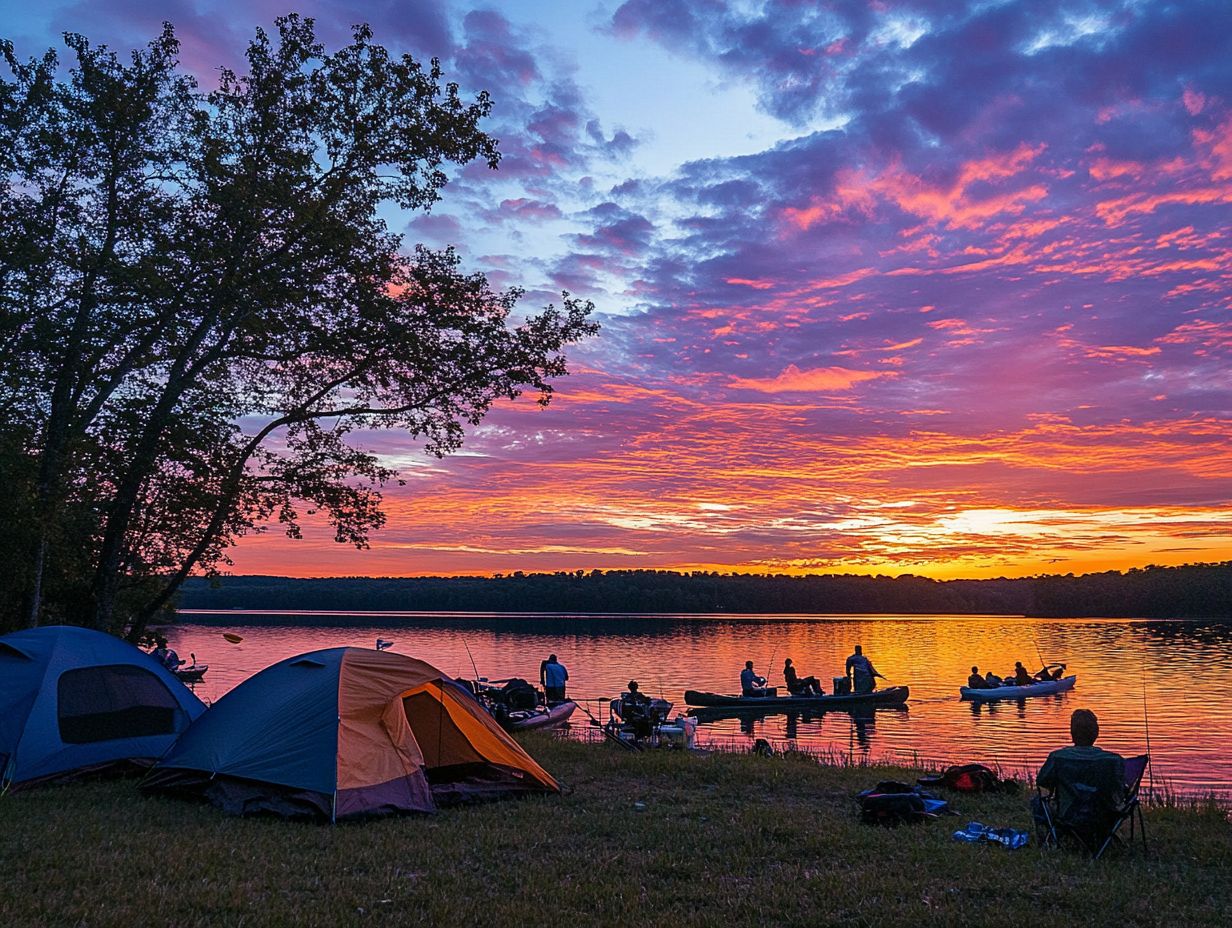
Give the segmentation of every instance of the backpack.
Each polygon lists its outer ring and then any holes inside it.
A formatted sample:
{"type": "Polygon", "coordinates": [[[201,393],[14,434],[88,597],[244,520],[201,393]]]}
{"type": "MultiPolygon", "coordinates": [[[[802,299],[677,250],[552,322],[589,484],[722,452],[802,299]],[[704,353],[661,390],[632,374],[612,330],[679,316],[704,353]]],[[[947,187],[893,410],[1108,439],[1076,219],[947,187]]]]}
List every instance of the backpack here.
{"type": "Polygon", "coordinates": [[[861,810],[861,819],[864,823],[889,827],[896,827],[902,824],[915,824],[949,811],[947,804],[928,792],[904,783],[893,781],[883,781],[873,788],[858,793],[856,798],[861,810]]]}

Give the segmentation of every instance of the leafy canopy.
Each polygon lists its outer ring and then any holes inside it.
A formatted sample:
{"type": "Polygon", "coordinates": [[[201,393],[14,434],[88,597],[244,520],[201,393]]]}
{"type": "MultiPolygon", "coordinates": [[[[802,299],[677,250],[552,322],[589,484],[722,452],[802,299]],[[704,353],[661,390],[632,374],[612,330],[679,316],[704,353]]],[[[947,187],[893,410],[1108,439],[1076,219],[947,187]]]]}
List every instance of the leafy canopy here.
{"type": "Polygon", "coordinates": [[[427,66],[375,44],[367,26],[356,27],[351,43],[330,53],[316,40],[312,20],[290,14],[249,43],[245,73],[222,70],[217,89],[205,94],[179,64],[172,26],[127,60],[72,33],[64,37],[75,63],[63,77],[55,53],[20,61],[9,43],[0,44],[8,75],[0,83],[0,297],[0,462],[16,487],[15,530],[6,543],[15,571],[0,600],[8,624],[55,618],[139,631],[191,572],[217,570],[235,539],[274,518],[297,536],[303,511],[324,513],[341,541],[362,547],[383,522],[379,488],[395,475],[355,440],[363,429],[397,430],[438,456],[454,451],[495,402],[531,390],[544,405],[566,369],[563,347],[595,332],[590,304],[562,294],[562,304],[517,321],[518,290],[494,291],[482,273],[466,273],[455,251],[407,250],[379,214],[384,203],[425,211],[440,199],[448,164],[499,163],[498,143],[478,127],[492,105],[486,91],[467,101],[434,60],[427,66]]]}

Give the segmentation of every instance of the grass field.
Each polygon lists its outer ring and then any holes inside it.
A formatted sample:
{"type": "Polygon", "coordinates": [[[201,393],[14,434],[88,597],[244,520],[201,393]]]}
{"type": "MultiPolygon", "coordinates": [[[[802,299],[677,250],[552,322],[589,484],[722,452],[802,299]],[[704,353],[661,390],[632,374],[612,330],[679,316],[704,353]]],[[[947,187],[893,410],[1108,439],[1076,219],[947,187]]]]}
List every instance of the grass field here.
{"type": "Polygon", "coordinates": [[[886,831],[860,824],[852,796],[859,789],[903,770],[823,767],[807,759],[665,752],[628,753],[607,745],[574,743],[538,736],[524,744],[565,786],[564,795],[454,809],[430,817],[406,817],[335,826],[227,817],[210,807],[139,795],[132,781],[79,782],[0,798],[0,926],[111,926],[402,925],[557,928],[575,925],[784,926],[1040,926],[1225,925],[1232,910],[1232,825],[1210,804],[1148,809],[1151,858],[1122,855],[1096,862],[1065,852],[959,844],[949,835],[968,820],[1027,828],[1026,796],[951,796],[960,817],[886,831]]]}

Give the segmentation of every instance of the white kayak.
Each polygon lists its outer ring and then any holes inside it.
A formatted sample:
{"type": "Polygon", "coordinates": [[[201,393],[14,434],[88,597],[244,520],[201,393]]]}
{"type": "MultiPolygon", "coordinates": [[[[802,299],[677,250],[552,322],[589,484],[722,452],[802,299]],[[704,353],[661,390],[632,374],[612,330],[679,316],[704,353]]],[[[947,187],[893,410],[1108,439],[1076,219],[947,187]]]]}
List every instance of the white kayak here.
{"type": "Polygon", "coordinates": [[[1070,675],[1058,680],[1042,681],[1029,685],[1014,685],[991,688],[982,688],[960,687],[961,699],[986,701],[1008,699],[1017,699],[1059,693],[1073,689],[1076,682],[1076,675],[1070,675]]]}

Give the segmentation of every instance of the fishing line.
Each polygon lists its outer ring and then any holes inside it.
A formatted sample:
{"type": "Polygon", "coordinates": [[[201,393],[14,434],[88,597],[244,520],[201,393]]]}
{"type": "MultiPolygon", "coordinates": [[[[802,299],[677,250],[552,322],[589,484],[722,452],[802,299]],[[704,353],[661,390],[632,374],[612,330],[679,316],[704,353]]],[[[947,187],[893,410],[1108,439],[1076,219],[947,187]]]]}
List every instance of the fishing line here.
{"type": "Polygon", "coordinates": [[[1146,743],[1149,780],[1148,781],[1150,794],[1154,797],[1153,764],[1149,725],[1149,716],[1147,696],[1145,656],[1142,663],[1142,689],[1144,713],[1144,724],[1146,743]]]}
{"type": "Polygon", "coordinates": [[[1031,635],[1042,669],[1049,667],[1043,656],[1039,644],[1038,639],[1033,630],[1031,635]]]}

